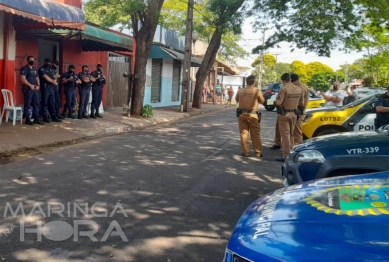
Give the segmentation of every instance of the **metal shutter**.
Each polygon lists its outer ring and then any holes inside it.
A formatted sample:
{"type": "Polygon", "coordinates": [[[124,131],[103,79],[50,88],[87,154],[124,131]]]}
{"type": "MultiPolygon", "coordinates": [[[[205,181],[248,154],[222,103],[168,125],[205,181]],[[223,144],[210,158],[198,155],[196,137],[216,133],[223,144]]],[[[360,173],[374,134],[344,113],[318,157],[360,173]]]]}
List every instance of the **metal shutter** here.
{"type": "Polygon", "coordinates": [[[179,61],[174,61],[173,64],[173,75],[172,94],[172,101],[179,101],[180,87],[180,80],[181,66],[181,62],[179,61]]]}
{"type": "Polygon", "coordinates": [[[152,74],[151,93],[151,102],[160,102],[161,100],[161,84],[162,64],[162,59],[152,59],[152,74]]]}

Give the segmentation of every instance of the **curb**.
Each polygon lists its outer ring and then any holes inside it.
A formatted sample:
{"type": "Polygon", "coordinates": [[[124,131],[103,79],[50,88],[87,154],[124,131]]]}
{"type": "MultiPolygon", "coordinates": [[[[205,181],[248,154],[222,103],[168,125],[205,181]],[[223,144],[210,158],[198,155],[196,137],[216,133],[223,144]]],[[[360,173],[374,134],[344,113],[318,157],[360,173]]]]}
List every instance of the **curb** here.
{"type": "Polygon", "coordinates": [[[159,121],[154,119],[149,123],[139,125],[125,124],[121,124],[125,127],[120,127],[113,129],[107,129],[104,131],[89,135],[85,135],[79,138],[68,140],[62,140],[51,143],[44,144],[34,147],[24,147],[17,149],[9,151],[0,152],[0,165],[12,163],[12,158],[24,156],[28,156],[42,153],[45,151],[53,149],[60,147],[82,143],[90,140],[110,136],[118,135],[131,132],[131,131],[142,130],[149,127],[161,124],[177,121],[186,118],[194,117],[200,115],[218,111],[223,110],[230,107],[226,105],[225,107],[214,109],[216,110],[203,110],[195,111],[191,113],[186,113],[173,118],[165,118],[159,121]]]}

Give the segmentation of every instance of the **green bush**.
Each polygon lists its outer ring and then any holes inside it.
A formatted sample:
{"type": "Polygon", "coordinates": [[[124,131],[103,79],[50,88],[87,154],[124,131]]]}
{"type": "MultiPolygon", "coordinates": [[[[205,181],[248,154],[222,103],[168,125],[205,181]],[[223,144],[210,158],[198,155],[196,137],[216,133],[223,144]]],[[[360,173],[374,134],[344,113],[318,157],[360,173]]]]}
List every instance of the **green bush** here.
{"type": "Polygon", "coordinates": [[[152,110],[152,106],[147,104],[148,105],[144,105],[142,109],[142,116],[146,118],[149,118],[153,116],[152,110]]]}

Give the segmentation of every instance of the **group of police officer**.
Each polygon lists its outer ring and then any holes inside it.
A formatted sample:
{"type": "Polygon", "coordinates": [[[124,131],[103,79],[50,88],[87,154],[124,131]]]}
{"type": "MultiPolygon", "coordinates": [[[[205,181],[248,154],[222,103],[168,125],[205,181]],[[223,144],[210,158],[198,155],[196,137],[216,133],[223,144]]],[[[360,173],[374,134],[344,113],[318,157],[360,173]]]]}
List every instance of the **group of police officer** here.
{"type": "Polygon", "coordinates": [[[106,83],[101,64],[97,64],[97,70],[90,73],[87,65],[82,66],[82,72],[75,74],[75,65],[69,65],[66,73],[59,75],[57,70],[59,65],[58,61],[51,61],[48,57],[44,61],[44,65],[37,70],[34,66],[35,60],[33,56],[29,56],[27,59],[28,64],[20,69],[20,76],[24,98],[24,110],[23,115],[25,119],[25,124],[29,125],[38,124],[43,125],[43,122],[50,123],[51,121],[55,122],[59,122],[66,117],[75,119],[74,108],[76,104],[76,89],[79,88],[79,98],[78,119],[102,117],[99,113],[99,109],[102,99],[103,87],[106,83]],[[62,106],[59,89],[59,83],[63,84],[66,99],[66,103],[61,114],[60,110],[62,106]],[[88,117],[87,113],[87,108],[89,101],[90,91],[92,91],[91,113],[88,117]]]}
{"type": "MultiPolygon", "coordinates": [[[[275,159],[282,163],[289,156],[291,148],[296,144],[300,143],[303,139],[302,130],[302,124],[305,117],[305,109],[307,105],[309,97],[309,91],[307,87],[299,81],[299,76],[295,74],[286,73],[281,76],[282,86],[276,100],[277,110],[278,115],[276,129],[276,141],[280,139],[280,144],[273,145],[270,149],[280,149],[282,146],[283,157],[275,159]]],[[[255,88],[255,76],[251,75],[246,78],[247,87],[239,90],[235,98],[240,107],[237,110],[242,150],[242,156],[249,157],[249,144],[248,137],[250,133],[256,157],[262,157],[262,145],[260,135],[260,119],[261,115],[258,109],[259,104],[263,104],[265,100],[259,89],[255,88]]]]}

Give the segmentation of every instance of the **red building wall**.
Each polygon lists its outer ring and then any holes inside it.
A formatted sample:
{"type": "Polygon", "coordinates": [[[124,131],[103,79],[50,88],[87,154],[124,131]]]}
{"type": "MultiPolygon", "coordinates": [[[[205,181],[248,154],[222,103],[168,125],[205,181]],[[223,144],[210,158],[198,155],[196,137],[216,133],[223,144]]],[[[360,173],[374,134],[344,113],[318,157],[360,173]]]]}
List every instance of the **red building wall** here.
{"type": "Polygon", "coordinates": [[[82,6],[82,0],[52,0],[50,1],[57,2],[63,4],[71,5],[76,7],[81,8],[82,6]]]}
{"type": "MultiPolygon", "coordinates": [[[[66,72],[69,65],[71,64],[75,65],[77,73],[81,72],[81,67],[86,64],[91,72],[97,69],[96,68],[97,64],[101,64],[103,67],[104,74],[107,78],[108,74],[108,52],[82,52],[81,45],[81,41],[67,40],[63,44],[64,49],[63,54],[63,60],[62,71],[66,72]]],[[[107,89],[104,85],[102,102],[104,107],[106,107],[107,89]]]]}

